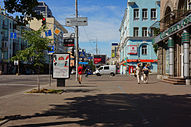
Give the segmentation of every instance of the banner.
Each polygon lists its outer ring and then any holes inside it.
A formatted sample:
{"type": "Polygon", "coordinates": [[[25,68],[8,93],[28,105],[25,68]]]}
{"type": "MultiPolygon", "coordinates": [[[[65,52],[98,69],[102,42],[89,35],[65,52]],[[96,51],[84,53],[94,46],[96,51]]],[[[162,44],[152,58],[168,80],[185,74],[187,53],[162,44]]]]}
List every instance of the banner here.
{"type": "Polygon", "coordinates": [[[94,64],[102,64],[100,65],[105,64],[106,64],[106,55],[94,55],[94,64]]]}
{"type": "Polygon", "coordinates": [[[53,78],[68,78],[70,77],[69,73],[70,59],[70,54],[66,53],[68,54],[53,54],[53,78]]]}

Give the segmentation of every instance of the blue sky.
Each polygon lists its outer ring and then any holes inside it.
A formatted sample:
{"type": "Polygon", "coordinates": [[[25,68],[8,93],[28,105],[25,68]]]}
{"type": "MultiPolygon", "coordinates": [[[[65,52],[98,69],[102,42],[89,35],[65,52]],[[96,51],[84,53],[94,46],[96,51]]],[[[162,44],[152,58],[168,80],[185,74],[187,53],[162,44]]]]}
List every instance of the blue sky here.
{"type": "MultiPolygon", "coordinates": [[[[79,12],[79,16],[84,17],[88,17],[88,26],[80,26],[79,29],[80,30],[79,35],[79,42],[80,48],[84,48],[87,52],[96,54],[95,53],[96,40],[97,38],[98,46],[98,53],[103,54],[107,54],[109,57],[111,54],[111,43],[114,42],[119,42],[120,38],[119,29],[124,13],[125,9],[127,5],[127,0],[78,0],[79,6],[78,5],[79,12]]],[[[44,0],[42,1],[46,2],[55,17],[60,23],[64,25],[65,23],[65,18],[70,18],[75,16],[75,0],[44,0]]],[[[70,32],[75,32],[70,28],[66,27],[69,31],[70,32]]]]}

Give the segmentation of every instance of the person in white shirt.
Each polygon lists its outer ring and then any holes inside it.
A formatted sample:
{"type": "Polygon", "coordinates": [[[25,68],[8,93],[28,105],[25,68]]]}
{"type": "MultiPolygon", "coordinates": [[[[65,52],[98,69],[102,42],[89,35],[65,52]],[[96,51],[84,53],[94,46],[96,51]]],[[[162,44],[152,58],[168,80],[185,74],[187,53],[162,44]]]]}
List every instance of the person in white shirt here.
{"type": "Polygon", "coordinates": [[[142,72],[141,68],[141,64],[139,63],[138,63],[136,68],[136,72],[138,84],[140,84],[141,74],[141,70],[142,72]]]}

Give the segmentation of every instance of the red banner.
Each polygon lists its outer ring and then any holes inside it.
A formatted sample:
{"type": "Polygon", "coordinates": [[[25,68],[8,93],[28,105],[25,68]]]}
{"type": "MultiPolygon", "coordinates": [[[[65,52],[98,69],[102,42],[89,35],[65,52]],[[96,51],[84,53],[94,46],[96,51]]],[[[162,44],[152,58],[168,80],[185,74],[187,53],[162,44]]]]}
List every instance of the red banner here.
{"type": "Polygon", "coordinates": [[[94,64],[97,64],[101,62],[102,58],[94,58],[94,64]]]}

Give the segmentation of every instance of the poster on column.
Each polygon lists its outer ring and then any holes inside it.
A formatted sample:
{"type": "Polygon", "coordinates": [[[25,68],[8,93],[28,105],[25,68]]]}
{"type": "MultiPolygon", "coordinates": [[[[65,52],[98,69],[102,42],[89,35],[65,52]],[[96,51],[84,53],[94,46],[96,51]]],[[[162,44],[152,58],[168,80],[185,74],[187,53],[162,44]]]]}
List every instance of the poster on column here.
{"type": "Polygon", "coordinates": [[[70,78],[69,70],[70,64],[70,55],[69,53],[66,53],[62,54],[53,54],[53,78],[63,78],[65,79],[70,78]]]}

